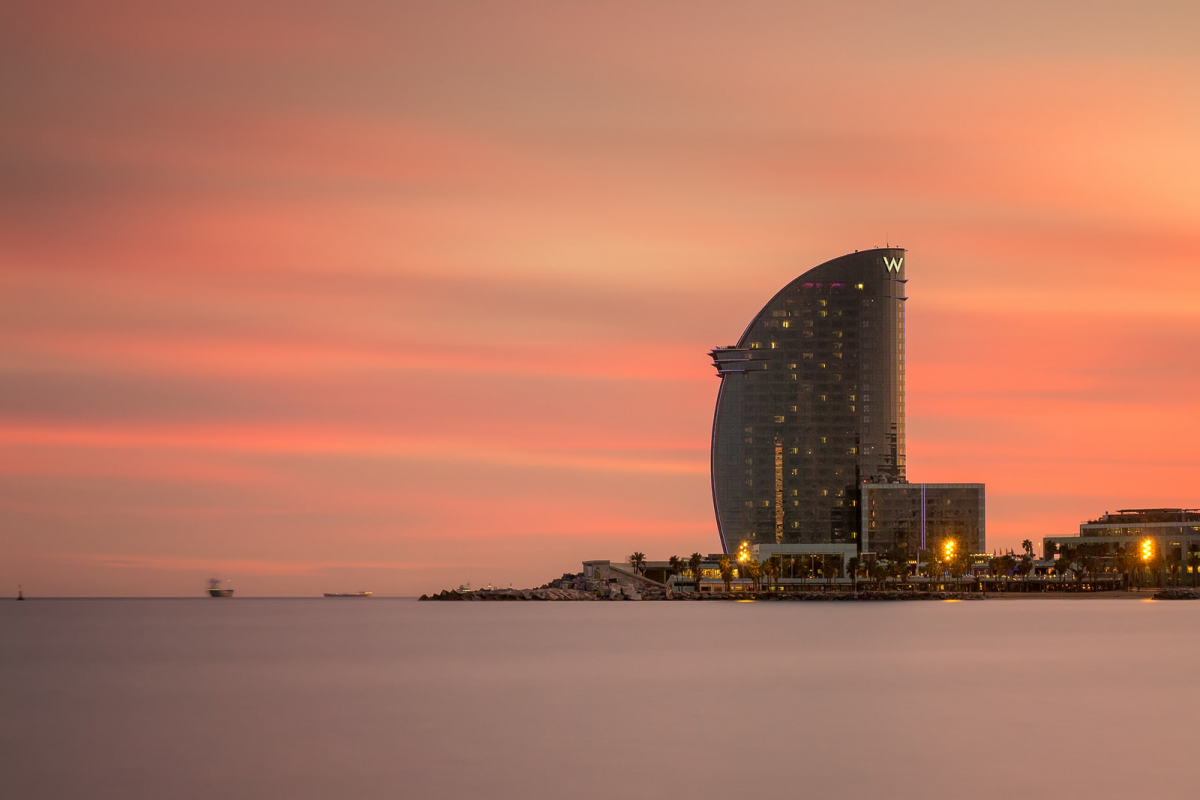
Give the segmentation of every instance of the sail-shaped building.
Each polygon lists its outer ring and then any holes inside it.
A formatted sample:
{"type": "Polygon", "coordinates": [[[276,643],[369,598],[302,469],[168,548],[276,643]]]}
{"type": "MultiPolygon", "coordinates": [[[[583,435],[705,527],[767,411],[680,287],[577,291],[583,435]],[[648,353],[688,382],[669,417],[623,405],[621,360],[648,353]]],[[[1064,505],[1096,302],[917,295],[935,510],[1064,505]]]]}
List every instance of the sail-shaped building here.
{"type": "Polygon", "coordinates": [[[713,498],[723,550],[731,554],[741,545],[854,544],[857,550],[899,548],[910,551],[927,546],[930,518],[944,521],[935,536],[953,535],[972,552],[983,552],[983,484],[908,484],[906,471],[904,346],[906,289],[905,249],[891,247],[852,253],[815,266],[785,286],[754,316],[736,345],[710,351],[721,380],[713,426],[711,461],[713,498]]]}

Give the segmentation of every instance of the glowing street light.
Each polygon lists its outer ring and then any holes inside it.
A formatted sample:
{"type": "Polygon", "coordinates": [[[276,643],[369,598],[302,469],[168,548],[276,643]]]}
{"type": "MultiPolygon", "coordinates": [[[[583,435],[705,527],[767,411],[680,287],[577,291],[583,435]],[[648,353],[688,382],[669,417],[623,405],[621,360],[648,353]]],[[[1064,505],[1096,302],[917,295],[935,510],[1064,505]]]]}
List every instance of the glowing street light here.
{"type": "Polygon", "coordinates": [[[1141,556],[1143,561],[1149,561],[1153,555],[1153,541],[1150,539],[1144,539],[1141,544],[1141,556]]]}
{"type": "Polygon", "coordinates": [[[953,559],[955,553],[956,543],[952,540],[947,540],[944,544],[943,548],[945,560],[949,561],[953,559]]]}

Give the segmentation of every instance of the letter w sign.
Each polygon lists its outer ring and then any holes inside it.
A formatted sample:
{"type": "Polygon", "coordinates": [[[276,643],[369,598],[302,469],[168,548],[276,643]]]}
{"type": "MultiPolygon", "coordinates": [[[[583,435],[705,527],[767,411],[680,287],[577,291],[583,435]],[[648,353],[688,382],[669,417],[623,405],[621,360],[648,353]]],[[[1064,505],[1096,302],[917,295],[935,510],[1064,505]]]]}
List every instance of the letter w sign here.
{"type": "Polygon", "coordinates": [[[885,258],[883,260],[886,267],[889,273],[899,273],[904,261],[904,256],[897,259],[893,258],[885,258]]]}

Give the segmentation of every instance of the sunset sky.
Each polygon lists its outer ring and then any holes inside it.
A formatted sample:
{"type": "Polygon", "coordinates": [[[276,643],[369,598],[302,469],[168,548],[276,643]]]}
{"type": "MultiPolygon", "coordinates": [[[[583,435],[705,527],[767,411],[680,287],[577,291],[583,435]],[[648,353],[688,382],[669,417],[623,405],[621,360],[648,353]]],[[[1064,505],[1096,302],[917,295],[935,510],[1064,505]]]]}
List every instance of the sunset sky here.
{"type": "Polygon", "coordinates": [[[988,550],[1076,530],[1080,521],[1120,507],[1200,505],[1200,3],[996,2],[268,2],[5,3],[0,23],[0,595],[197,595],[211,575],[231,580],[239,596],[361,590],[409,596],[460,584],[538,585],[589,558],[621,558],[636,549],[655,559],[719,550],[708,480],[708,446],[717,381],[706,350],[734,343],[752,315],[792,277],[836,255],[887,243],[908,248],[908,479],[986,482],[988,550]]]}

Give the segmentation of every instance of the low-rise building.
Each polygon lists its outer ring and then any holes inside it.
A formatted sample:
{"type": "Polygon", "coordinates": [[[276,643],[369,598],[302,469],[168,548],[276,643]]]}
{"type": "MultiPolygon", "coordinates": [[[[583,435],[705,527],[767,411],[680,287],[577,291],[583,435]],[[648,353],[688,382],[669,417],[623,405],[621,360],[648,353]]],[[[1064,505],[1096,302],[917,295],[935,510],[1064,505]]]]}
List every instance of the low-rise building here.
{"type": "Polygon", "coordinates": [[[1176,564],[1190,572],[1198,565],[1189,562],[1200,559],[1196,554],[1200,554],[1200,509],[1169,508],[1125,509],[1113,513],[1107,512],[1097,519],[1082,523],[1078,534],[1043,537],[1043,557],[1048,559],[1066,552],[1101,559],[1105,569],[1118,569],[1116,562],[1122,554],[1134,552],[1139,558],[1176,564]]]}

